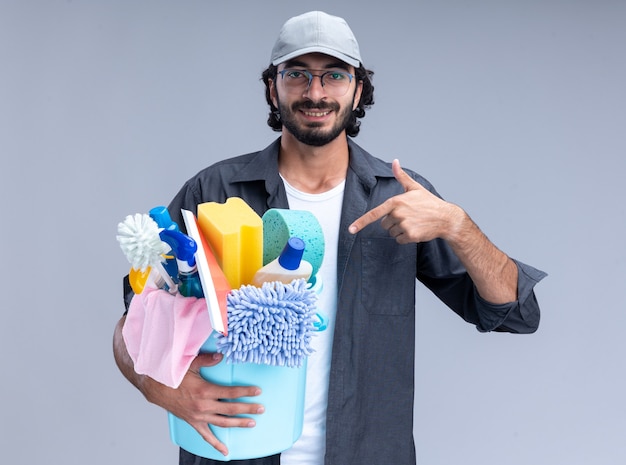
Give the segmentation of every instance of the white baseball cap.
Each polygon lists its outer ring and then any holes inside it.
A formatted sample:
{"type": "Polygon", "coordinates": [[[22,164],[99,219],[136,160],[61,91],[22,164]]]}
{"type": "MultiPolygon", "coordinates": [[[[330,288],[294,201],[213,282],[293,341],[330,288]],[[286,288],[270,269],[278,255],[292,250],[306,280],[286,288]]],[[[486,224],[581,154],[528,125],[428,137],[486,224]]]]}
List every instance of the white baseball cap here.
{"type": "Polygon", "coordinates": [[[345,20],[339,17],[330,15],[320,11],[314,11],[293,17],[286,21],[282,27],[271,54],[271,64],[277,65],[295,57],[309,53],[319,52],[339,59],[357,68],[362,64],[361,56],[356,38],[345,20]]]}

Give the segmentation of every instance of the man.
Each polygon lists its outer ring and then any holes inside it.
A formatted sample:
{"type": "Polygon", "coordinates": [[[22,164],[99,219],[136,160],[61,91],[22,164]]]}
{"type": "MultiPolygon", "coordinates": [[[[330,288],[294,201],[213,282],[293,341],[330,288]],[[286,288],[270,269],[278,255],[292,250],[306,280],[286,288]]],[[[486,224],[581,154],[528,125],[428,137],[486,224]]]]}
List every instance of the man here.
{"type": "MultiPolygon", "coordinates": [[[[324,261],[318,274],[324,283],[319,305],[329,322],[328,329],[315,339],[315,353],[309,357],[303,434],[293,448],[278,456],[231,463],[345,465],[415,464],[413,434],[414,311],[416,277],[461,317],[482,331],[535,332],[539,322],[539,309],[532,289],[546,274],[512,259],[496,248],[460,207],[443,201],[427,180],[412,172],[403,170],[398,161],[388,164],[371,156],[348,138],[359,134],[359,120],[373,101],[372,73],[364,68],[356,39],[343,19],[320,12],[310,12],[286,21],[271,54],[271,64],[263,74],[270,111],[269,125],[282,136],[262,151],[219,162],[188,180],[168,208],[180,225],[180,208],[194,211],[200,202],[223,202],[229,197],[241,197],[261,216],[268,208],[288,208],[312,211],[322,225],[326,246],[324,261]]],[[[204,381],[198,374],[199,367],[218,364],[220,355],[199,354],[177,390],[135,373],[121,336],[122,318],[114,336],[115,357],[122,372],[149,400],[189,422],[211,444],[226,455],[226,447],[216,439],[208,425],[227,427],[255,427],[248,415],[264,412],[261,404],[231,400],[260,394],[256,386],[222,387],[204,381]]],[[[180,464],[219,464],[181,450],[180,464]]]]}

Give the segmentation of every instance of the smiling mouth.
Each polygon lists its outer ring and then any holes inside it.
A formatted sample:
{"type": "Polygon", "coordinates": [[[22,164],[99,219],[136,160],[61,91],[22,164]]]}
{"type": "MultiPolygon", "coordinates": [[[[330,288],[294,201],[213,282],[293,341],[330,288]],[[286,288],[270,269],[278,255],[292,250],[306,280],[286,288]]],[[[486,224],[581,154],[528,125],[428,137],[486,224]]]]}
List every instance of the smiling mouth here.
{"type": "Polygon", "coordinates": [[[305,116],[314,117],[322,117],[327,115],[331,112],[329,111],[320,111],[314,112],[316,111],[310,111],[302,110],[302,111],[305,116]]]}

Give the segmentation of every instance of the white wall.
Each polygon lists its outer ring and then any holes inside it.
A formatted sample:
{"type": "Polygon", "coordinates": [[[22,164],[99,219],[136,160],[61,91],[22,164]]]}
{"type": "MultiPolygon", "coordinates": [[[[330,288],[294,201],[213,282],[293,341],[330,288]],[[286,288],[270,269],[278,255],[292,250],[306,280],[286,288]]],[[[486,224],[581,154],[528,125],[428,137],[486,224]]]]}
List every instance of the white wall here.
{"type": "Polygon", "coordinates": [[[177,450],[168,440],[165,412],[149,404],[117,373],[111,353],[111,333],[122,311],[120,282],[129,267],[115,239],[117,223],[129,214],[167,203],[185,179],[215,160],[265,147],[276,135],[265,125],[266,107],[259,77],[281,24],[292,15],[316,8],[345,17],[358,36],[366,65],[375,71],[376,104],[366,117],[357,142],[383,159],[397,158],[432,181],[444,197],[463,206],[497,245],[513,256],[551,274],[536,289],[544,314],[539,332],[529,336],[477,333],[421,288],[419,292],[416,412],[416,439],[420,465],[485,465],[624,464],[626,420],[623,329],[626,324],[623,291],[626,274],[626,225],[624,169],[626,108],[626,3],[616,0],[468,1],[280,2],[1,0],[0,5],[0,145],[4,218],[0,232],[4,251],[0,364],[3,429],[0,438],[0,462],[10,464],[177,464],[177,450]]]}

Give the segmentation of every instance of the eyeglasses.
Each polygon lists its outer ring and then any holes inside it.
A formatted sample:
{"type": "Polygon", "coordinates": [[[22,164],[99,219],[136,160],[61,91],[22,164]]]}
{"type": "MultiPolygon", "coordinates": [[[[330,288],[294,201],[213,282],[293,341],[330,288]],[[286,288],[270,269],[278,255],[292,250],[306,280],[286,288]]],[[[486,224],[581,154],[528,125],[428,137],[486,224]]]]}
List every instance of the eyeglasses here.
{"type": "Polygon", "coordinates": [[[282,77],[285,87],[290,93],[303,92],[309,89],[314,77],[319,77],[321,85],[328,94],[337,97],[343,96],[349,88],[354,75],[346,72],[333,70],[325,72],[321,74],[313,74],[309,71],[304,69],[285,69],[278,72],[282,77]]]}

